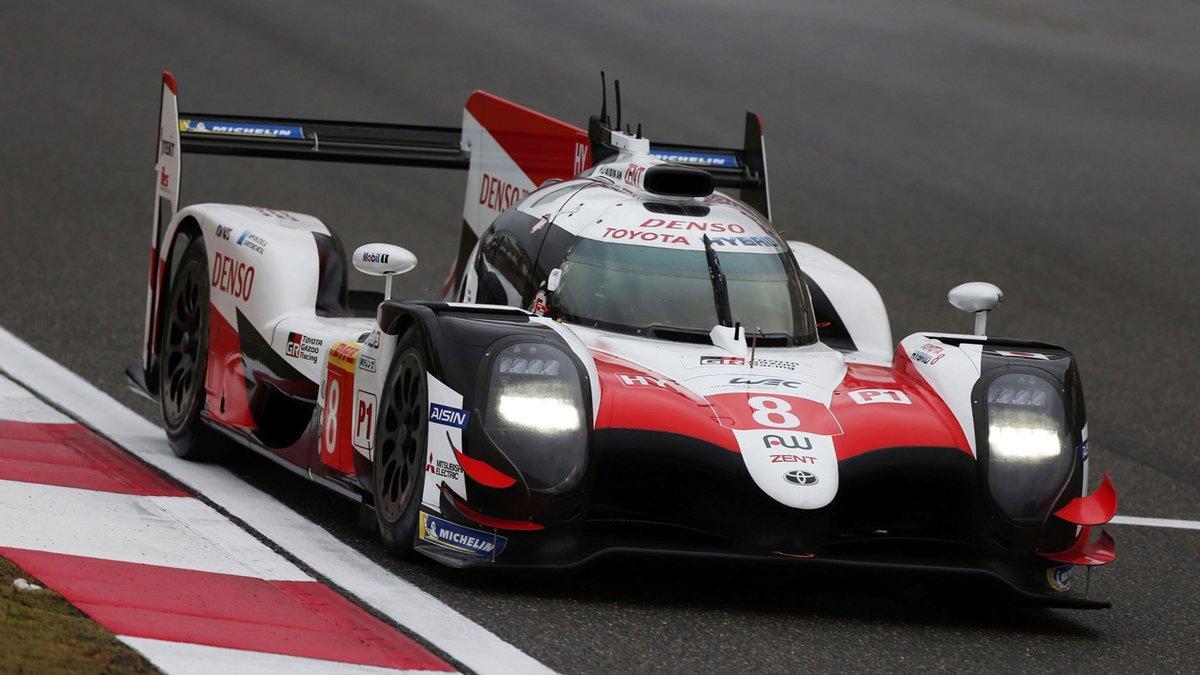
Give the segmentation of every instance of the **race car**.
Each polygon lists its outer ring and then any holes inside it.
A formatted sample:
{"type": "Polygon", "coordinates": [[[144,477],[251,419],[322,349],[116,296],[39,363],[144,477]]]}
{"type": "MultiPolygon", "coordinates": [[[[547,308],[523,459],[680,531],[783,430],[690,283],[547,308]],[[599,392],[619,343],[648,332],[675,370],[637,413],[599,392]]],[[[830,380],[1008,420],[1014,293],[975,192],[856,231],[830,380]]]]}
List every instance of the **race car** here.
{"type": "Polygon", "coordinates": [[[389,549],[461,568],[568,568],[618,553],[774,561],[800,568],[826,566],[928,570],[989,578],[1038,603],[1079,608],[1107,607],[1071,575],[1115,559],[1112,537],[1095,529],[1115,516],[1116,494],[1108,476],[1088,495],[1088,430],[1079,372],[1070,350],[1042,342],[988,336],[987,317],[1003,299],[997,287],[977,281],[950,290],[950,303],[976,317],[973,333],[921,332],[893,344],[885,305],[870,280],[813,244],[784,240],[772,226],[762,122],[747,112],[743,148],[656,143],[621,122],[619,87],[614,124],[605,104],[584,130],[479,90],[467,99],[460,128],[179,113],[175,78],[163,73],[144,344],[127,374],[134,388],[159,401],[170,446],[184,459],[213,460],[235,445],[255,451],[363,505],[389,549]],[[179,205],[181,158],[186,153],[416,166],[467,172],[460,245],[439,300],[399,300],[391,279],[417,266],[414,254],[394,244],[366,243],[350,256],[356,270],[385,278],[385,293],[349,291],[346,249],[319,218],[278,208],[216,204],[179,205]]]}

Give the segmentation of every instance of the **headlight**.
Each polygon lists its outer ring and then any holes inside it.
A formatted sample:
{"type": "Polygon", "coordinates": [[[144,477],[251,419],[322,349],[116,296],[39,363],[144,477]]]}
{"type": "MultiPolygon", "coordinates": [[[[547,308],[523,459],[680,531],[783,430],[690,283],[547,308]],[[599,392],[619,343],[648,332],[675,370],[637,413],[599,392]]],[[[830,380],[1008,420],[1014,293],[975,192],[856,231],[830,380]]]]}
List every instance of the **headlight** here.
{"type": "Polygon", "coordinates": [[[584,401],[579,371],[569,356],[554,346],[540,343],[516,343],[502,349],[491,362],[484,426],[488,433],[521,471],[531,489],[557,491],[571,488],[582,475],[586,462],[586,422],[584,401]]]}
{"type": "Polygon", "coordinates": [[[1004,513],[1015,520],[1042,521],[1070,474],[1074,460],[1070,431],[1067,427],[1064,405],[1056,387],[1048,380],[1040,376],[1026,373],[1007,373],[990,382],[987,393],[988,439],[988,486],[994,500],[1004,513]]]}

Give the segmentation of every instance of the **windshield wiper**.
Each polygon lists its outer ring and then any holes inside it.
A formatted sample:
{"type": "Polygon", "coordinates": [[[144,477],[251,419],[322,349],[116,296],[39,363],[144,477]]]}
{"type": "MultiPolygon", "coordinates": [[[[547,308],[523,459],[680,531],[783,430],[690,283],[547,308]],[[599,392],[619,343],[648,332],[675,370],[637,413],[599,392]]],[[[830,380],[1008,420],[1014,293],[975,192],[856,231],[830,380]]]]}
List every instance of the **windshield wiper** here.
{"type": "Polygon", "coordinates": [[[712,286],[720,325],[727,327],[733,327],[733,322],[726,278],[722,270],[716,253],[708,236],[704,233],[702,240],[704,245],[710,279],[712,286]]]}

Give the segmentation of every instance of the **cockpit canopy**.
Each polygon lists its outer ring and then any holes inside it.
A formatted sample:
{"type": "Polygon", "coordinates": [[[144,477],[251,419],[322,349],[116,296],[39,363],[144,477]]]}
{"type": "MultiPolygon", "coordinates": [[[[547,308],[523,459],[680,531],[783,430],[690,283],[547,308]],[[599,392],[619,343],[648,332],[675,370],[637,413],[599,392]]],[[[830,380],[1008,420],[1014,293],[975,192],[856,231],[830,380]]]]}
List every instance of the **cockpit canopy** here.
{"type": "MultiPolygon", "coordinates": [[[[669,337],[678,333],[704,335],[721,322],[714,296],[714,289],[704,251],[633,245],[580,238],[563,263],[561,281],[549,304],[550,315],[571,323],[655,337],[669,337]]],[[[733,321],[742,324],[749,335],[760,332],[768,338],[788,344],[806,344],[815,341],[815,329],[806,291],[790,252],[752,253],[723,250],[716,251],[726,280],[733,321]]]]}

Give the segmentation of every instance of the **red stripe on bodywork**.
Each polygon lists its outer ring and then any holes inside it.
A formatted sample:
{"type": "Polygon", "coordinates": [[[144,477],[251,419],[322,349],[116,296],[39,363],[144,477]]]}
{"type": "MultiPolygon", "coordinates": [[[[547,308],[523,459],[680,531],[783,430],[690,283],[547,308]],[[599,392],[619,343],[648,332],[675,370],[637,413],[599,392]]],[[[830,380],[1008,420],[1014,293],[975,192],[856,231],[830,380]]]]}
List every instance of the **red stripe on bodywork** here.
{"type": "MultiPolygon", "coordinates": [[[[485,486],[500,489],[505,489],[515,484],[516,479],[491,466],[484,461],[466,456],[455,446],[448,432],[446,432],[447,439],[456,460],[466,475],[475,481],[485,486]]],[[[427,471],[433,473],[432,453],[431,453],[427,471]]]]}
{"type": "Polygon", "coordinates": [[[72,423],[34,423],[0,420],[0,479],[135,495],[184,496],[188,494],[178,486],[157,474],[111,443],[81,425],[72,423]]]}
{"type": "Polygon", "coordinates": [[[733,432],[721,425],[713,408],[709,403],[672,382],[657,384],[663,377],[604,352],[592,352],[600,378],[601,403],[596,422],[596,428],[635,429],[685,435],[736,452],[740,452],[733,432]],[[646,384],[624,384],[618,375],[634,375],[647,378],[646,384]]]}
{"type": "Polygon", "coordinates": [[[682,434],[734,451],[740,451],[731,429],[771,429],[753,417],[758,408],[750,405],[752,398],[763,397],[785,401],[788,413],[799,419],[798,427],[778,428],[832,437],[839,461],[879,449],[903,447],[951,447],[970,454],[970,446],[953,414],[944,403],[924,382],[887,367],[848,363],[846,375],[833,394],[829,408],[821,402],[777,392],[723,392],[702,398],[663,376],[603,352],[593,351],[603,394],[595,428],[637,429],[682,434]],[[910,402],[857,404],[849,393],[858,390],[887,390],[901,392],[910,402]]]}
{"type": "Polygon", "coordinates": [[[11,548],[0,548],[1,553],[114,633],[122,635],[392,668],[449,671],[454,669],[431,652],[316,581],[270,581],[246,577],[11,548]]]}
{"type": "Polygon", "coordinates": [[[246,387],[245,367],[242,356],[239,336],[236,328],[225,319],[215,306],[210,305],[210,339],[205,387],[207,410],[213,418],[226,424],[249,430],[255,429],[256,425],[250,410],[246,387]]]}
{"type": "Polygon", "coordinates": [[[844,433],[834,438],[835,450],[840,461],[877,449],[903,447],[953,447],[970,454],[970,446],[956,418],[942,400],[921,380],[916,380],[895,368],[858,364],[847,364],[847,373],[831,398],[831,409],[841,424],[844,433]],[[850,396],[850,392],[871,390],[898,391],[908,398],[909,404],[888,402],[859,404],[850,396]]]}
{"type": "Polygon", "coordinates": [[[451,502],[456,510],[464,516],[481,525],[498,529],[517,531],[536,531],[544,529],[544,526],[531,520],[517,520],[500,518],[486,515],[474,510],[444,482],[439,485],[439,489],[451,502]]]}

